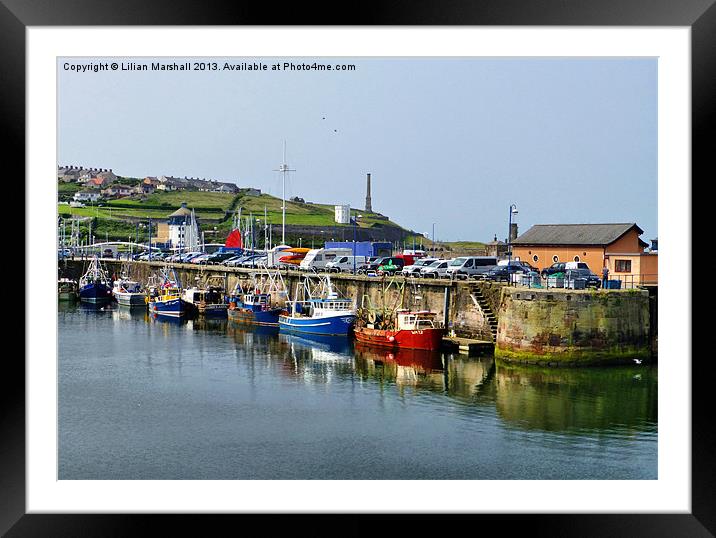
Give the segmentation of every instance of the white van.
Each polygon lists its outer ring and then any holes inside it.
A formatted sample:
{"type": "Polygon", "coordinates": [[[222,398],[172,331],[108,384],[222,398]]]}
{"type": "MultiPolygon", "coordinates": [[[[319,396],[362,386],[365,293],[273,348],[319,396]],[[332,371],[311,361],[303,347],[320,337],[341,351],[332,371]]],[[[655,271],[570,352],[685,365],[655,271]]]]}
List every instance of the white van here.
{"type": "Polygon", "coordinates": [[[317,249],[312,249],[306,253],[305,257],[300,263],[299,268],[303,270],[314,270],[319,271],[325,269],[326,263],[334,261],[339,257],[352,255],[352,249],[348,248],[332,248],[330,249],[321,248],[317,249]]]}
{"type": "Polygon", "coordinates": [[[447,277],[465,280],[471,277],[477,278],[499,263],[496,257],[482,256],[464,256],[453,259],[446,270],[447,277]]]}
{"type": "Polygon", "coordinates": [[[355,256],[351,255],[349,256],[343,256],[337,257],[334,261],[326,262],[325,269],[330,272],[346,272],[353,273],[355,267],[356,270],[369,259],[365,256],[355,256]]]}

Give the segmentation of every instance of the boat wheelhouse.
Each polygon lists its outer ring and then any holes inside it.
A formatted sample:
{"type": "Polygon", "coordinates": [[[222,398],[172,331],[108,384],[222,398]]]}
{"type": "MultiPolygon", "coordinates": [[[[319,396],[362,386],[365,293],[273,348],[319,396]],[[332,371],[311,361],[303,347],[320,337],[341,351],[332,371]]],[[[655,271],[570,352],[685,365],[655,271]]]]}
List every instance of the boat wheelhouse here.
{"type": "Polygon", "coordinates": [[[198,315],[210,317],[226,317],[228,304],[224,301],[224,291],[222,287],[209,286],[207,287],[194,287],[188,288],[183,291],[182,298],[186,305],[187,313],[194,315],[198,315]]]}

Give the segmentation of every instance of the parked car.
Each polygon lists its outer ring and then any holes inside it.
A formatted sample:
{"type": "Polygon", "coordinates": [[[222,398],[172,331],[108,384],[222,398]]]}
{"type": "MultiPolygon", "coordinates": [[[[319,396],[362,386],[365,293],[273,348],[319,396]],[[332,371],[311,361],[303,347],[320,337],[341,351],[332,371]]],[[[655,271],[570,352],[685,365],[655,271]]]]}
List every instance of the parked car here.
{"type": "Polygon", "coordinates": [[[370,262],[363,268],[358,272],[362,272],[366,274],[377,274],[379,269],[382,264],[387,264],[391,259],[391,257],[379,257],[374,259],[374,260],[370,262]]]}
{"type": "Polygon", "coordinates": [[[223,263],[223,261],[227,260],[236,256],[235,252],[215,252],[209,256],[206,260],[207,264],[219,264],[223,263]]]}
{"type": "Polygon", "coordinates": [[[553,274],[558,273],[565,273],[569,269],[583,269],[590,270],[588,265],[583,262],[557,262],[546,268],[542,269],[541,273],[542,277],[547,277],[553,274]]]}
{"type": "Polygon", "coordinates": [[[592,287],[596,289],[599,289],[601,285],[601,278],[597,275],[593,273],[590,269],[586,268],[576,268],[572,269],[567,269],[565,273],[565,278],[569,279],[573,279],[582,278],[587,280],[586,287],[592,287]]]}
{"type": "Polygon", "coordinates": [[[366,273],[368,268],[376,261],[381,257],[377,257],[373,256],[375,257],[368,257],[366,261],[366,262],[363,263],[357,266],[356,271],[357,274],[364,274],[366,273]]]}
{"type": "Polygon", "coordinates": [[[405,264],[405,259],[401,257],[387,257],[382,260],[380,264],[376,270],[376,274],[379,275],[386,274],[391,276],[401,272],[405,264]]]}
{"type": "Polygon", "coordinates": [[[438,259],[432,263],[422,268],[419,275],[423,278],[449,278],[447,270],[452,259],[438,259]]]}
{"type": "Polygon", "coordinates": [[[451,261],[447,269],[447,277],[465,280],[471,277],[476,278],[483,274],[491,268],[497,265],[498,261],[496,257],[482,256],[467,256],[455,258],[451,261]]]}
{"type": "Polygon", "coordinates": [[[202,252],[188,252],[190,253],[185,253],[181,255],[178,261],[181,263],[188,263],[194,258],[203,254],[202,252]]]}
{"type": "Polygon", "coordinates": [[[254,253],[247,256],[246,259],[241,262],[240,267],[254,267],[260,263],[259,260],[267,257],[263,254],[254,253]]]}
{"type": "Polygon", "coordinates": [[[243,266],[244,263],[250,260],[255,255],[251,254],[244,254],[237,259],[236,259],[231,262],[230,266],[235,267],[239,267],[243,266]]]}
{"type": "Polygon", "coordinates": [[[499,265],[494,267],[483,274],[482,279],[490,281],[503,281],[508,282],[512,279],[512,275],[530,272],[530,269],[520,264],[511,264],[509,265],[499,265]]]}
{"type": "Polygon", "coordinates": [[[244,255],[237,255],[235,254],[230,257],[220,262],[218,262],[222,265],[227,265],[227,266],[232,262],[242,257],[244,255]]]}
{"type": "Polygon", "coordinates": [[[211,255],[212,254],[206,253],[193,257],[189,260],[189,263],[194,264],[206,264],[208,259],[211,255]]]}
{"type": "Polygon", "coordinates": [[[437,260],[437,258],[431,257],[427,257],[425,258],[421,258],[416,260],[412,265],[408,265],[403,268],[402,273],[405,277],[413,276],[420,277],[420,270],[430,264],[437,260]]]}

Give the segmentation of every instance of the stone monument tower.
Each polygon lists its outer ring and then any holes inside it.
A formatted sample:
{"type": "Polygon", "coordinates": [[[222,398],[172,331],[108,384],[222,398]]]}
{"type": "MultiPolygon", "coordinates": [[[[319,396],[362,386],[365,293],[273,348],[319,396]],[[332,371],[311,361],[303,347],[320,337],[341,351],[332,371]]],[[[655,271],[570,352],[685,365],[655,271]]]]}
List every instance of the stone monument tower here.
{"type": "Polygon", "coordinates": [[[365,204],[365,211],[368,212],[372,212],[371,195],[371,175],[369,172],[367,175],[367,192],[365,204]]]}

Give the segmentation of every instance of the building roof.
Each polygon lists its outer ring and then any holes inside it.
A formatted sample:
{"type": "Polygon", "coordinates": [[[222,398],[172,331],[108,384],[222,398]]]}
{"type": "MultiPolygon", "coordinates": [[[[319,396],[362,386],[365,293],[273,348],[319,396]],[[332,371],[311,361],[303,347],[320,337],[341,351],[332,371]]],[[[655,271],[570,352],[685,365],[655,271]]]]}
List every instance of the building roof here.
{"type": "Polygon", "coordinates": [[[612,224],[558,224],[536,225],[511,242],[516,245],[609,245],[635,227],[639,236],[643,231],[634,223],[614,223],[612,224]]]}
{"type": "Polygon", "coordinates": [[[171,214],[170,213],[169,218],[174,217],[176,217],[191,216],[192,212],[187,207],[186,202],[181,203],[181,207],[171,214]]]}

